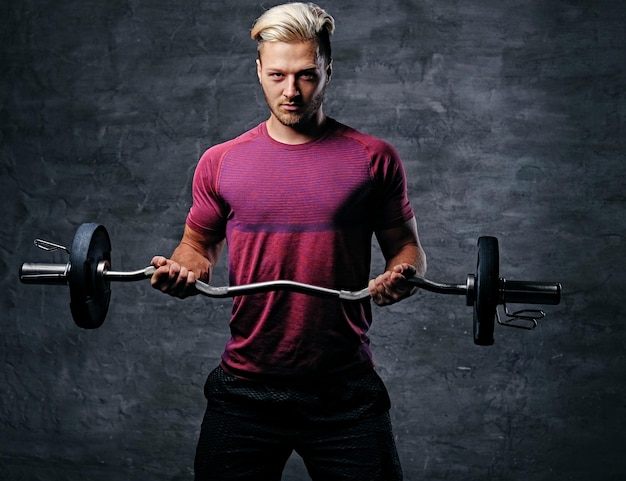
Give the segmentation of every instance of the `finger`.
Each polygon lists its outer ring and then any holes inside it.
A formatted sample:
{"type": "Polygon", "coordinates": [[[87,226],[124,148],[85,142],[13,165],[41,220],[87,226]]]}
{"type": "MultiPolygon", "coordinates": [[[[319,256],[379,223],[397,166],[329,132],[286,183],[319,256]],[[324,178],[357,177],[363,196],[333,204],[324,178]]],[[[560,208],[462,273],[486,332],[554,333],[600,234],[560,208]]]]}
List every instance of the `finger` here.
{"type": "Polygon", "coordinates": [[[196,291],[195,284],[197,277],[193,271],[188,271],[186,276],[179,279],[180,281],[176,286],[173,295],[182,299],[194,294],[196,291]]]}
{"type": "Polygon", "coordinates": [[[168,292],[177,282],[180,271],[180,266],[172,261],[165,259],[165,263],[157,259],[156,262],[161,265],[157,268],[151,278],[151,283],[153,287],[162,291],[163,292],[168,292]]]}
{"type": "MultiPolygon", "coordinates": [[[[399,299],[400,293],[396,290],[396,286],[394,281],[394,273],[387,271],[376,278],[375,286],[376,292],[374,300],[378,306],[385,306],[394,303],[399,299]]],[[[395,276],[402,277],[400,274],[395,274],[395,276]]]]}
{"type": "Polygon", "coordinates": [[[404,264],[404,269],[402,273],[406,278],[412,277],[416,275],[417,271],[416,267],[414,265],[410,264],[404,264]]]}
{"type": "Polygon", "coordinates": [[[156,267],[160,267],[166,265],[168,260],[163,256],[154,256],[151,261],[151,265],[155,266],[156,267]]]}
{"type": "Polygon", "coordinates": [[[384,302],[384,298],[382,294],[383,288],[381,281],[381,276],[379,276],[370,280],[368,284],[369,293],[373,301],[378,305],[383,305],[384,302]]]}
{"type": "Polygon", "coordinates": [[[180,292],[186,283],[186,280],[188,272],[187,269],[174,262],[171,262],[168,267],[169,267],[167,279],[163,284],[161,289],[162,291],[175,296],[178,296],[180,292]]]}
{"type": "Polygon", "coordinates": [[[195,284],[197,277],[195,273],[182,266],[177,265],[175,266],[171,266],[173,271],[177,273],[174,277],[170,278],[168,284],[163,286],[162,291],[174,297],[183,298],[187,297],[193,294],[195,290],[195,284]]]}
{"type": "Polygon", "coordinates": [[[395,273],[401,274],[405,277],[411,277],[415,275],[417,271],[416,270],[415,266],[412,265],[408,263],[403,263],[397,265],[393,267],[392,271],[395,273]]]}
{"type": "Polygon", "coordinates": [[[398,274],[393,277],[393,285],[391,288],[396,297],[396,301],[404,297],[407,293],[411,291],[413,287],[404,274],[398,274]]]}
{"type": "Polygon", "coordinates": [[[179,276],[182,268],[181,267],[178,263],[172,261],[168,263],[168,275],[170,280],[176,280],[179,276]]]}

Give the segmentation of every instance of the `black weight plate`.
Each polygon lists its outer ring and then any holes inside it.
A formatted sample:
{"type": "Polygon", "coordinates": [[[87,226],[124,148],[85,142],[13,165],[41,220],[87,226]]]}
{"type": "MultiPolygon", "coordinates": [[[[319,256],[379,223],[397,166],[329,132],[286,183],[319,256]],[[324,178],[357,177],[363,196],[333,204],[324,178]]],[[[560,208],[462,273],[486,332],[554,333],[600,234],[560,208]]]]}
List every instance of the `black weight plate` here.
{"type": "Polygon", "coordinates": [[[87,329],[93,329],[101,326],[107,314],[111,295],[110,283],[97,273],[98,263],[103,260],[110,262],[111,245],[109,236],[104,226],[94,223],[86,223],[79,226],[76,232],[70,252],[70,269],[68,273],[68,282],[70,290],[70,307],[73,318],[77,326],[87,329]]]}
{"type": "Polygon", "coordinates": [[[474,343],[477,345],[488,346],[494,344],[494,329],[499,290],[499,255],[498,238],[485,236],[478,239],[478,255],[476,279],[476,299],[474,303],[473,318],[474,343]]]}

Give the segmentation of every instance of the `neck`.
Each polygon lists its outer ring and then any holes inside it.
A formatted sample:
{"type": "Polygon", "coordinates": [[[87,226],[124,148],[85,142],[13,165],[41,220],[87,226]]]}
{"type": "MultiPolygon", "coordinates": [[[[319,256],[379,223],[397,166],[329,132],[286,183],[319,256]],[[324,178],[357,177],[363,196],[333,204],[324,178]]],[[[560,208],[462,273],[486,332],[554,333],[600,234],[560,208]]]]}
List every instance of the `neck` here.
{"type": "Polygon", "coordinates": [[[307,121],[297,125],[292,126],[286,125],[281,122],[272,114],[266,124],[269,135],[275,140],[285,144],[294,145],[306,143],[316,139],[321,136],[324,131],[326,122],[326,117],[321,108],[320,108],[314,116],[307,121]]]}

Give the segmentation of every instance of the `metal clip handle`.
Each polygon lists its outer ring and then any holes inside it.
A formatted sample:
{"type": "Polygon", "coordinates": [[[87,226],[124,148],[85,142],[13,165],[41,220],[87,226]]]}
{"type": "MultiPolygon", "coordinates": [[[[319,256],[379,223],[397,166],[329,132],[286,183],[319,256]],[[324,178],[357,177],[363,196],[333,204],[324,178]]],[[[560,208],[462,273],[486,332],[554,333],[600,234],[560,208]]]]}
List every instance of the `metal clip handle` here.
{"type": "Polygon", "coordinates": [[[539,320],[543,319],[545,316],[545,312],[539,309],[524,309],[512,312],[509,312],[506,304],[503,303],[505,315],[508,317],[504,320],[501,319],[497,308],[496,311],[496,317],[498,324],[508,327],[511,327],[528,330],[532,330],[536,328],[539,320]]]}
{"type": "Polygon", "coordinates": [[[47,252],[53,252],[59,250],[64,250],[69,256],[70,252],[68,248],[62,245],[45,240],[41,239],[34,239],[34,245],[38,248],[47,252]]]}

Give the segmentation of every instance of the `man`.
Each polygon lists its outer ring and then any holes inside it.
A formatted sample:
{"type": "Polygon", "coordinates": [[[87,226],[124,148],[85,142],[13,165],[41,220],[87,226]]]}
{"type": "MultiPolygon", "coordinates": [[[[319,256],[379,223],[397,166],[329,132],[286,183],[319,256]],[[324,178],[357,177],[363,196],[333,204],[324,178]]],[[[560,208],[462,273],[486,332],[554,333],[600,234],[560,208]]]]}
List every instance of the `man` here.
{"type": "MultiPolygon", "coordinates": [[[[407,197],[404,172],[396,151],[384,142],[358,132],[324,115],[322,103],[332,74],[331,39],[335,20],[317,5],[296,3],[277,6],[267,11],[255,22],[251,37],[258,42],[257,74],[271,114],[268,120],[235,139],[211,148],[201,157],[194,176],[192,203],[181,242],[169,259],[158,256],[151,261],[157,268],[151,282],[155,288],[180,298],[195,294],[195,279],[208,282],[225,240],[229,247],[229,277],[231,285],[285,279],[336,289],[358,290],[367,284],[373,301],[382,307],[408,297],[414,291],[405,278],[426,272],[426,260],[418,238],[415,218],[407,197]],[[369,281],[372,235],[375,234],[386,260],[386,272],[369,281]]],[[[280,480],[285,463],[294,449],[302,456],[312,480],[396,480],[402,477],[389,419],[389,396],[374,368],[367,333],[372,321],[371,301],[341,301],[282,291],[235,297],[230,321],[231,337],[225,348],[220,365],[209,375],[205,388],[207,406],[195,459],[196,480],[280,480]]]]}

